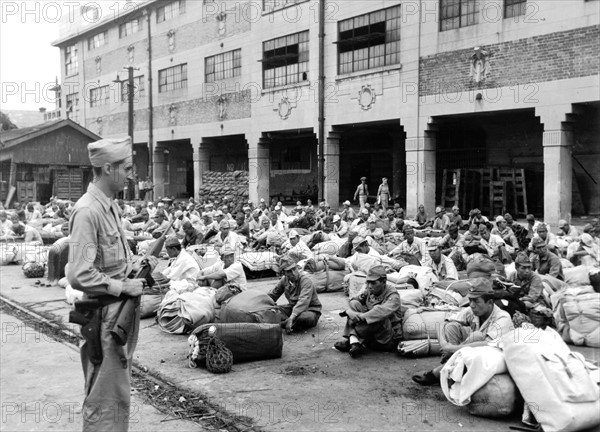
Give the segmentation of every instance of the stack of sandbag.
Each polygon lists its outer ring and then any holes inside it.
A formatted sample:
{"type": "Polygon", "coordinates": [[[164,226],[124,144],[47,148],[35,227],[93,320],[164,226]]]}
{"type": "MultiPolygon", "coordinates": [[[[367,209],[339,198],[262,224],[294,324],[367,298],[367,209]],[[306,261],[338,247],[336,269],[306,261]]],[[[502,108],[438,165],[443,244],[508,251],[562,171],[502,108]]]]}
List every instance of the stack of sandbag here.
{"type": "Polygon", "coordinates": [[[279,270],[278,262],[279,260],[279,255],[270,251],[264,251],[260,252],[256,251],[246,252],[240,255],[239,260],[245,268],[246,267],[249,271],[255,272],[266,270],[272,270],[276,272],[279,270]]]}
{"type": "Polygon", "coordinates": [[[359,271],[348,274],[344,278],[344,291],[347,296],[351,299],[355,298],[360,292],[364,287],[366,283],[366,273],[359,271]]]}
{"type": "Polygon", "coordinates": [[[337,238],[330,240],[321,242],[312,247],[313,252],[317,255],[333,255],[331,256],[337,255],[342,245],[348,241],[344,238],[337,238]]]}
{"type": "Polygon", "coordinates": [[[518,391],[513,381],[509,375],[503,352],[495,347],[484,346],[482,347],[465,347],[453,354],[444,366],[440,374],[440,383],[445,396],[453,404],[457,406],[468,406],[470,414],[485,417],[500,417],[509,415],[513,413],[518,404],[518,391]]]}
{"type": "Polygon", "coordinates": [[[205,324],[195,329],[188,340],[190,347],[190,367],[199,367],[202,363],[202,347],[198,345],[206,342],[211,337],[218,337],[232,353],[234,363],[281,358],[283,345],[282,327],[278,324],[254,323],[214,323],[212,324],[205,324]]]}
{"type": "Polygon", "coordinates": [[[594,269],[594,267],[580,265],[572,268],[563,269],[563,274],[565,279],[565,283],[570,286],[585,286],[590,285],[590,281],[589,276],[590,271],[594,269]]]}
{"type": "Polygon", "coordinates": [[[155,282],[155,284],[144,289],[140,302],[140,316],[142,319],[152,317],[156,315],[164,298],[164,297],[170,288],[170,283],[169,279],[164,277],[161,273],[156,272],[152,275],[155,282]]]}
{"type": "Polygon", "coordinates": [[[344,289],[344,278],[350,273],[345,268],[345,263],[344,259],[332,257],[327,259],[308,260],[305,266],[305,270],[313,270],[307,272],[309,278],[313,281],[318,293],[329,292],[336,292],[344,289]]]}
{"type": "Polygon", "coordinates": [[[576,345],[582,345],[599,348],[600,346],[600,293],[596,292],[591,285],[586,286],[567,288],[552,295],[551,300],[557,331],[561,334],[564,341],[576,345]]]}
{"type": "Polygon", "coordinates": [[[543,330],[532,326],[517,328],[502,338],[502,343],[506,365],[524,400],[527,408],[533,415],[544,431],[573,431],[593,428],[600,425],[600,412],[598,408],[600,401],[598,367],[586,361],[580,353],[572,352],[557,332],[548,327],[543,330]]]}
{"type": "Polygon", "coordinates": [[[281,321],[279,310],[276,304],[267,294],[254,290],[248,290],[234,296],[225,301],[221,306],[220,319],[222,323],[266,323],[279,324],[281,321]]]}
{"type": "Polygon", "coordinates": [[[215,291],[211,288],[205,287],[201,287],[191,292],[187,292],[179,293],[174,290],[170,290],[165,296],[157,312],[157,320],[160,328],[165,332],[173,334],[185,334],[202,324],[212,322],[214,318],[216,305],[215,300],[215,291]]]}
{"type": "Polygon", "coordinates": [[[213,171],[207,171],[203,173],[203,183],[199,190],[202,196],[211,200],[221,199],[225,196],[243,199],[248,197],[248,171],[221,172],[213,171]]]}
{"type": "Polygon", "coordinates": [[[404,315],[403,324],[403,339],[408,340],[434,339],[438,339],[438,332],[441,331],[446,320],[456,316],[459,308],[451,309],[416,308],[418,309],[408,309],[404,315]]]}

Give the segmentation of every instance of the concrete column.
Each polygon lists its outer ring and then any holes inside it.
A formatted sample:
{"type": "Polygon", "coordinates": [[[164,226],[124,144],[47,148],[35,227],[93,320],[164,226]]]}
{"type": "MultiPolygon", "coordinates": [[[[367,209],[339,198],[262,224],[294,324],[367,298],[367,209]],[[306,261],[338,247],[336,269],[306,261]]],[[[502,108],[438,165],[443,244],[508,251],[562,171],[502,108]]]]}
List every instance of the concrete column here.
{"type": "Polygon", "coordinates": [[[250,140],[248,153],[249,163],[249,199],[256,204],[257,204],[262,197],[268,204],[270,201],[269,193],[270,181],[270,141],[264,138],[250,140]]]}
{"type": "Polygon", "coordinates": [[[405,143],[406,157],[406,217],[413,217],[416,213],[419,205],[423,204],[428,214],[433,215],[435,210],[436,174],[436,142],[434,133],[426,131],[423,136],[413,137],[407,138],[405,143]]]}
{"type": "Polygon", "coordinates": [[[203,184],[203,174],[209,170],[209,164],[210,152],[207,143],[203,142],[199,142],[198,144],[193,144],[193,154],[194,176],[194,198],[199,201],[200,197],[200,189],[203,184]]]}
{"type": "Polygon", "coordinates": [[[573,132],[567,124],[564,123],[559,129],[553,130],[546,129],[543,134],[544,185],[544,221],[550,224],[554,229],[561,218],[570,221],[571,217],[572,195],[572,179],[573,175],[572,158],[573,132]]]}
{"type": "Polygon", "coordinates": [[[324,172],[325,176],[324,181],[324,198],[334,211],[337,211],[340,201],[339,181],[340,177],[340,143],[341,133],[337,132],[329,132],[325,143],[324,150],[325,168],[324,172]]]}
{"type": "Polygon", "coordinates": [[[155,147],[154,154],[154,167],[153,174],[154,178],[153,180],[154,190],[153,199],[156,200],[160,197],[165,197],[165,177],[164,179],[165,168],[164,147],[155,147]]]}
{"type": "Polygon", "coordinates": [[[392,178],[390,182],[391,192],[391,198],[398,197],[401,203],[405,200],[406,184],[406,164],[405,141],[405,133],[395,132],[390,134],[392,138],[392,147],[393,171],[392,178]]]}

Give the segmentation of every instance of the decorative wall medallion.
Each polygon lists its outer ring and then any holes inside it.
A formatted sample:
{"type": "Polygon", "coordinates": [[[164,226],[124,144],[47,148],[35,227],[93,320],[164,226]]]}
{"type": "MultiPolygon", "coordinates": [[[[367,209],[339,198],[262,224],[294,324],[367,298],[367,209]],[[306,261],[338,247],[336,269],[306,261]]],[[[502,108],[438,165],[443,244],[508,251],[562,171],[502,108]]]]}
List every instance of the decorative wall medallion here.
{"type": "Polygon", "coordinates": [[[96,120],[97,130],[98,132],[96,133],[100,136],[102,135],[103,129],[103,119],[100,117],[99,116],[96,120]]]}
{"type": "Polygon", "coordinates": [[[217,109],[219,120],[224,120],[227,114],[227,99],[225,96],[221,95],[216,101],[217,109]]]}
{"type": "Polygon", "coordinates": [[[172,127],[173,126],[177,124],[177,107],[173,104],[171,104],[168,109],[169,111],[169,123],[172,127]]]}
{"type": "Polygon", "coordinates": [[[361,89],[358,93],[358,102],[362,110],[367,110],[371,109],[371,108],[374,103],[376,99],[376,94],[374,89],[372,89],[371,85],[363,85],[361,89]]]}
{"type": "Polygon", "coordinates": [[[168,34],[167,32],[168,42],[168,48],[170,52],[174,52],[175,50],[175,31],[173,30],[169,30],[168,34]]]}
{"type": "Polygon", "coordinates": [[[479,47],[474,48],[475,53],[470,57],[470,77],[477,83],[484,81],[487,77],[491,70],[489,59],[489,53],[479,47]]]}
{"type": "Polygon", "coordinates": [[[98,74],[102,73],[101,72],[101,58],[100,56],[96,56],[95,58],[96,72],[98,74]]]}
{"type": "Polygon", "coordinates": [[[134,63],[135,53],[135,48],[133,45],[129,45],[127,49],[128,53],[128,59],[130,64],[132,64],[134,63]]]}
{"type": "Polygon", "coordinates": [[[294,107],[296,107],[290,101],[287,97],[283,97],[279,103],[278,104],[277,112],[281,119],[284,120],[288,119],[290,116],[294,107]]]}
{"type": "Polygon", "coordinates": [[[220,12],[216,17],[216,19],[218,23],[218,32],[220,36],[224,36],[226,32],[226,16],[227,16],[225,12],[220,12]]]}

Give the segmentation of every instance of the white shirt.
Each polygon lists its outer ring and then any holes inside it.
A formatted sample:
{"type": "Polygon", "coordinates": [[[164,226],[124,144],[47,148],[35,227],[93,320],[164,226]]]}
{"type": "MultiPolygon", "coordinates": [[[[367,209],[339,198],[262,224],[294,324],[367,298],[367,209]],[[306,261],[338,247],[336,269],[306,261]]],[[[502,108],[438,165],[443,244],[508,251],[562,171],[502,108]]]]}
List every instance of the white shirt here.
{"type": "Polygon", "coordinates": [[[162,272],[164,276],[172,280],[176,281],[192,279],[195,280],[200,270],[197,262],[186,250],[182,249],[177,257],[172,262],[169,267],[162,272]]]}
{"type": "Polygon", "coordinates": [[[282,246],[282,250],[288,253],[292,253],[297,256],[302,257],[302,259],[308,259],[313,257],[313,253],[303,241],[299,240],[295,246],[292,246],[289,240],[286,240],[282,246]]]}
{"type": "Polygon", "coordinates": [[[449,280],[447,279],[457,280],[459,279],[458,272],[454,263],[452,259],[442,254],[439,265],[432,260],[430,256],[423,260],[423,265],[431,268],[436,276],[441,280],[449,280]]]}

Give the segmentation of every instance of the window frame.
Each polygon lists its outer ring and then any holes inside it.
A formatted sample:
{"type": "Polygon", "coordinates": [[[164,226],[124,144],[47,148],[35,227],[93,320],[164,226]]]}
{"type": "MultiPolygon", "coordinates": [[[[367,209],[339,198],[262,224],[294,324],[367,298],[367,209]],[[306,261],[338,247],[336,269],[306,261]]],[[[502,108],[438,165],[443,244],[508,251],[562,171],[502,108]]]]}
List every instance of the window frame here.
{"type": "Polygon", "coordinates": [[[310,47],[309,30],[305,30],[264,41],[263,40],[262,53],[262,67],[263,89],[267,89],[307,82],[309,69],[309,61],[310,47]],[[294,52],[294,46],[297,46],[297,52],[294,52]],[[290,63],[289,59],[293,59],[290,63]]]}
{"type": "Polygon", "coordinates": [[[98,33],[88,38],[88,51],[92,51],[101,47],[108,44],[108,32],[109,31],[105,30],[103,31],[98,33]],[[97,40],[96,42],[96,38],[100,38],[97,40]]]}
{"type": "Polygon", "coordinates": [[[71,93],[65,96],[65,101],[66,113],[67,119],[71,119],[77,123],[79,123],[79,92],[71,93]],[[69,102],[72,104],[69,106],[69,102]],[[74,113],[71,116],[70,113],[74,113]]]}
{"type": "Polygon", "coordinates": [[[337,68],[338,76],[388,66],[399,65],[401,60],[401,5],[397,5],[355,16],[338,22],[337,31],[337,68]],[[383,14],[383,20],[371,21],[374,16],[383,14]],[[343,37],[342,33],[352,32],[352,37],[343,37]],[[379,32],[370,30],[376,26],[380,27],[379,32]],[[355,58],[366,53],[366,58],[355,58]],[[365,34],[364,30],[365,26],[367,30],[365,34]]]}
{"type": "MultiPolygon", "coordinates": [[[[141,76],[134,77],[134,103],[141,99],[145,97],[145,88],[144,75],[139,75],[141,76]]],[[[126,80],[121,82],[121,102],[126,103],[128,102],[128,92],[127,90],[128,80],[126,80]]]]}
{"type": "Polygon", "coordinates": [[[205,83],[209,83],[241,76],[241,70],[242,66],[241,57],[241,48],[232,50],[211,56],[205,57],[205,83]],[[227,55],[231,55],[231,59],[226,58],[227,55]],[[229,62],[230,67],[227,66],[229,62]],[[209,77],[210,74],[213,77],[209,77]]]}
{"type": "Polygon", "coordinates": [[[459,29],[479,24],[479,16],[480,12],[479,5],[479,0],[440,0],[439,5],[440,9],[439,22],[439,32],[459,29]],[[445,10],[455,6],[457,4],[458,6],[458,13],[450,17],[444,17],[443,15],[445,10]],[[454,26],[445,28],[443,23],[458,19],[458,26],[454,26]],[[470,5],[473,7],[473,11],[467,10],[467,14],[463,14],[463,7],[467,7],[468,10],[470,5]],[[452,1],[454,4],[444,6],[444,1],[448,2],[452,1]],[[467,22],[463,24],[463,19],[466,19],[467,22]],[[469,22],[471,18],[473,18],[473,22],[469,22]]]}
{"type": "Polygon", "coordinates": [[[110,95],[110,85],[105,85],[96,87],[90,89],[90,108],[94,108],[102,106],[109,105],[110,95]]]}
{"type": "Polygon", "coordinates": [[[74,75],[78,73],[78,48],[77,43],[69,46],[65,47],[65,76],[70,76],[74,75]],[[74,56],[73,54],[72,50],[74,52],[74,56]]]}
{"type": "Polygon", "coordinates": [[[133,19],[129,20],[119,25],[119,38],[122,39],[132,35],[139,32],[143,30],[143,19],[140,17],[133,19]],[[128,31],[128,26],[131,27],[131,24],[135,22],[137,23],[135,31],[128,31]]]}
{"type": "Polygon", "coordinates": [[[183,63],[181,64],[162,69],[158,71],[158,87],[159,93],[166,93],[170,91],[187,88],[188,80],[188,72],[187,63],[183,63]],[[173,78],[178,73],[174,70],[177,68],[181,68],[179,74],[183,77],[179,80],[170,82],[169,77],[173,78]],[[177,83],[181,83],[182,85],[176,86],[177,83]],[[165,81],[163,84],[163,75],[165,81]],[[174,72],[169,75],[170,71],[174,72]]]}
{"type": "Polygon", "coordinates": [[[175,0],[158,7],[156,10],[156,20],[157,24],[160,23],[165,22],[182,15],[186,13],[186,7],[185,0],[175,0]],[[174,12],[177,11],[177,13],[174,12]]]}
{"type": "Polygon", "coordinates": [[[527,4],[527,0],[504,0],[503,11],[503,18],[506,19],[512,18],[524,15],[526,15],[527,4]],[[519,9],[517,13],[513,13],[515,9],[519,9]],[[510,7],[511,14],[508,13],[510,7]]]}

